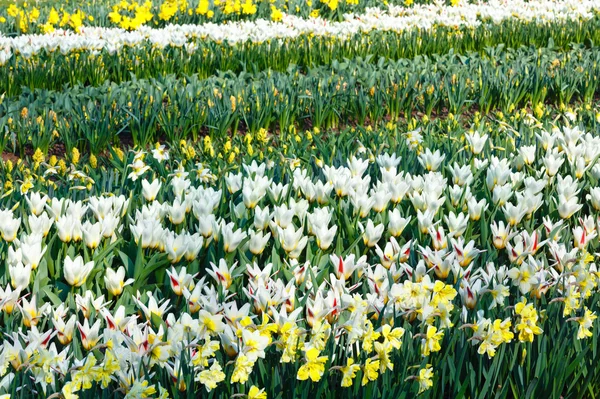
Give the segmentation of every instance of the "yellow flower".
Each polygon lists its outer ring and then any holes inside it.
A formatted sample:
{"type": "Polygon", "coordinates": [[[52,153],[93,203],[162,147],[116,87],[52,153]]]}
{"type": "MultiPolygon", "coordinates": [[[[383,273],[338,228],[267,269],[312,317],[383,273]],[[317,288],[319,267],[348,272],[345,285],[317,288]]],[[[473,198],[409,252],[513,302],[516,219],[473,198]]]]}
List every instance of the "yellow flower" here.
{"type": "Polygon", "coordinates": [[[58,13],[54,8],[55,7],[52,7],[49,14],[47,22],[48,24],[53,25],[57,24],[60,20],[58,13]]]}
{"type": "Polygon", "coordinates": [[[132,385],[129,389],[128,395],[139,398],[149,398],[154,397],[157,391],[154,385],[149,385],[149,382],[145,380],[141,381],[139,380],[135,380],[132,385]]]}
{"type": "Polygon", "coordinates": [[[256,13],[257,9],[256,5],[251,2],[253,1],[249,0],[247,0],[243,3],[242,8],[242,13],[248,15],[252,15],[256,13]]]}
{"type": "Polygon", "coordinates": [[[231,151],[232,147],[232,143],[230,138],[229,137],[223,146],[223,152],[225,153],[229,153],[231,151]]]}
{"type": "Polygon", "coordinates": [[[72,156],[72,163],[75,165],[77,165],[80,159],[80,154],[79,150],[75,147],[74,147],[71,154],[72,156]]]}
{"type": "Polygon", "coordinates": [[[262,128],[257,132],[256,137],[257,141],[258,141],[263,144],[265,144],[269,141],[268,136],[268,131],[264,128],[262,128]]]}
{"type": "Polygon", "coordinates": [[[59,26],[62,27],[63,27],[68,24],[70,19],[70,15],[68,12],[64,12],[62,17],[59,23],[59,26]]]}
{"type": "Polygon", "coordinates": [[[511,323],[510,319],[501,320],[497,318],[492,325],[493,335],[493,342],[497,345],[502,343],[506,343],[511,342],[515,335],[510,331],[511,323]]]}
{"type": "Polygon", "coordinates": [[[166,0],[160,7],[159,13],[158,16],[161,20],[167,21],[171,19],[177,12],[178,8],[177,6],[177,2],[172,0],[166,0]]]}
{"type": "Polygon", "coordinates": [[[354,358],[348,358],[346,366],[343,366],[341,369],[343,375],[341,385],[343,387],[350,387],[352,384],[357,372],[360,368],[359,364],[354,364],[354,358]]]}
{"type": "Polygon", "coordinates": [[[248,393],[248,399],[267,399],[267,393],[263,390],[265,389],[260,389],[252,384],[248,393]]]}
{"type": "Polygon", "coordinates": [[[564,301],[563,317],[568,316],[580,307],[580,301],[581,295],[576,286],[569,286],[568,292],[564,301]]]}
{"type": "Polygon", "coordinates": [[[85,17],[84,13],[80,10],[78,10],[70,16],[69,24],[73,29],[74,31],[78,32],[81,27],[83,24],[83,20],[85,17]]]}
{"type": "Polygon", "coordinates": [[[249,375],[252,371],[253,366],[254,362],[250,361],[242,352],[236,359],[235,365],[230,382],[233,384],[237,382],[244,384],[248,379],[249,375]]]}
{"type": "Polygon", "coordinates": [[[400,349],[402,342],[400,338],[402,337],[405,331],[403,328],[399,327],[393,329],[390,325],[386,324],[382,326],[381,334],[384,338],[384,343],[388,342],[395,349],[400,349]]]}
{"type": "Polygon", "coordinates": [[[58,167],[59,171],[61,174],[65,174],[67,170],[67,166],[65,161],[63,160],[65,159],[60,159],[58,162],[58,167]]]}
{"type": "Polygon", "coordinates": [[[426,338],[422,339],[422,356],[428,356],[432,352],[436,352],[440,350],[441,346],[439,341],[442,339],[444,335],[443,331],[437,332],[437,328],[433,326],[428,326],[426,334],[426,338]]]}
{"type": "Polygon", "coordinates": [[[209,1],[207,0],[200,0],[196,9],[195,12],[200,15],[206,15],[209,11],[209,1]]]}
{"type": "Polygon", "coordinates": [[[393,371],[394,366],[390,358],[390,353],[392,349],[393,349],[389,343],[385,343],[375,342],[375,350],[377,354],[377,357],[380,362],[380,366],[379,370],[382,374],[388,369],[391,371],[393,371]]]}
{"type": "Polygon", "coordinates": [[[520,316],[520,322],[516,325],[516,329],[519,333],[518,339],[522,342],[533,342],[534,336],[542,334],[543,330],[537,325],[538,317],[536,309],[534,308],[532,304],[527,304],[525,299],[515,306],[515,313],[520,316]]]}
{"type": "Polygon", "coordinates": [[[15,4],[11,4],[8,8],[7,10],[7,14],[12,17],[16,17],[18,15],[19,11],[18,6],[17,8],[15,4]]]}
{"type": "Polygon", "coordinates": [[[281,357],[281,363],[289,363],[295,360],[298,344],[298,328],[293,328],[287,335],[287,339],[285,339],[285,345],[284,350],[281,357]]]}
{"type": "Polygon", "coordinates": [[[210,138],[209,136],[205,136],[204,141],[203,139],[204,148],[204,152],[209,154],[212,157],[216,156],[215,155],[215,151],[210,138]]]}
{"type": "Polygon", "coordinates": [[[124,154],[123,150],[118,147],[113,147],[113,149],[115,153],[121,162],[122,161],[124,160],[124,154]]]}
{"type": "Polygon", "coordinates": [[[302,381],[310,378],[314,383],[320,380],[324,372],[325,368],[325,364],[329,358],[326,356],[319,356],[319,351],[315,348],[311,348],[305,353],[306,363],[301,366],[298,371],[297,375],[297,379],[302,381]]]}
{"type": "Polygon", "coordinates": [[[78,395],[74,393],[78,391],[78,390],[75,385],[76,384],[72,381],[63,386],[62,390],[62,394],[65,399],[77,399],[78,395]]]}
{"type": "Polygon", "coordinates": [[[419,384],[419,394],[433,386],[433,382],[432,380],[433,376],[433,372],[431,367],[428,368],[419,370],[419,375],[417,379],[417,380],[419,384]]]}
{"type": "Polygon", "coordinates": [[[225,375],[222,371],[222,369],[219,363],[215,361],[209,370],[205,370],[199,373],[195,380],[203,384],[207,390],[209,392],[216,387],[218,383],[223,381],[225,379],[225,375]]]}
{"type": "Polygon", "coordinates": [[[381,334],[374,331],[372,323],[369,321],[367,321],[365,331],[362,337],[362,346],[363,350],[367,353],[371,352],[373,348],[373,342],[379,338],[381,334]]]}
{"type": "Polygon", "coordinates": [[[28,193],[31,188],[33,188],[33,182],[31,177],[29,177],[25,179],[20,188],[21,194],[24,195],[28,193]]]}
{"type": "Polygon", "coordinates": [[[31,12],[28,16],[30,20],[30,22],[36,22],[38,19],[40,15],[39,9],[38,9],[34,7],[31,11],[31,12]]]}
{"type": "Polygon", "coordinates": [[[446,284],[441,281],[437,280],[434,285],[433,290],[434,295],[433,296],[431,303],[432,306],[437,306],[440,302],[444,304],[450,304],[457,294],[457,291],[450,285],[446,284]]]}
{"type": "Polygon", "coordinates": [[[209,359],[215,356],[215,352],[221,347],[219,341],[212,341],[208,338],[204,343],[204,344],[200,346],[198,351],[196,353],[192,358],[192,363],[197,366],[207,367],[209,363],[209,359]]]}
{"type": "Polygon", "coordinates": [[[44,155],[41,149],[37,148],[32,157],[33,161],[37,163],[40,163],[44,161],[44,155]]]}
{"type": "Polygon", "coordinates": [[[594,336],[590,330],[593,326],[593,323],[597,316],[595,312],[591,312],[586,306],[584,316],[578,319],[579,327],[577,337],[579,339],[584,339],[588,337],[594,336]]]}
{"type": "Polygon", "coordinates": [[[282,20],[283,16],[282,12],[274,6],[272,6],[272,8],[271,17],[272,21],[278,22],[282,20]]]}
{"type": "Polygon", "coordinates": [[[87,357],[83,367],[76,371],[73,375],[73,381],[76,387],[79,387],[86,390],[91,388],[94,381],[96,377],[96,369],[97,360],[93,354],[92,354],[87,357]]]}
{"type": "Polygon", "coordinates": [[[113,23],[115,24],[119,24],[122,20],[122,16],[121,15],[118,11],[118,9],[115,5],[112,12],[108,13],[109,20],[113,23]]]}
{"type": "MultiPolygon", "coordinates": [[[[42,33],[46,34],[49,33],[53,32],[55,29],[52,25],[48,24],[43,24],[39,26],[41,27],[42,33]]],[[[1,19],[3,17],[0,17],[0,21],[1,19]]]]}
{"type": "Polygon", "coordinates": [[[368,358],[365,363],[363,371],[364,371],[363,377],[361,383],[362,386],[366,385],[369,381],[373,381],[377,379],[378,375],[378,371],[380,366],[380,361],[378,360],[372,361],[372,359],[368,358]]]}
{"type": "Polygon", "coordinates": [[[192,146],[188,146],[186,149],[185,154],[187,159],[189,160],[193,159],[196,155],[195,149],[192,146]]]}

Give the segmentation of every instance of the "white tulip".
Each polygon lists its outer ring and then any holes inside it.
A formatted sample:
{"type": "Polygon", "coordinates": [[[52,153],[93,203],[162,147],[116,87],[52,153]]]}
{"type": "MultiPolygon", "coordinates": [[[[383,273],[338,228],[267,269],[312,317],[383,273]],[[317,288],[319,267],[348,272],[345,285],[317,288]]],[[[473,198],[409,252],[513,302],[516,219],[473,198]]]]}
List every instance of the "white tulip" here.
{"type": "Polygon", "coordinates": [[[77,287],[81,287],[85,282],[87,278],[91,272],[94,266],[94,260],[84,264],[84,260],[81,256],[77,256],[74,260],[67,256],[64,261],[64,276],[66,281],[72,286],[77,287]]]}

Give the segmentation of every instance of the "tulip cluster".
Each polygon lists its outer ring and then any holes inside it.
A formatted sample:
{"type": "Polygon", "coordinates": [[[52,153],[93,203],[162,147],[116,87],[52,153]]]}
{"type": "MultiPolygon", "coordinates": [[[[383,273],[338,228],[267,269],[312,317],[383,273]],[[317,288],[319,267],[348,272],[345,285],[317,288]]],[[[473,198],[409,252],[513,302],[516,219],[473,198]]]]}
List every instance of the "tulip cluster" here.
{"type": "Polygon", "coordinates": [[[82,199],[32,191],[1,212],[0,227],[7,268],[0,280],[4,339],[0,347],[4,392],[16,389],[71,398],[98,388],[113,387],[129,397],[166,397],[180,391],[255,394],[273,378],[262,371],[266,366],[279,368],[280,377],[299,382],[285,390],[292,395],[323,380],[347,389],[371,390],[393,378],[401,391],[424,393],[436,385],[446,357],[458,347],[457,337],[470,343],[462,348],[483,360],[534,349],[536,341],[552,342],[555,329],[580,341],[596,336],[594,306],[599,277],[593,252],[598,247],[595,182],[600,176],[598,137],[566,124],[550,131],[540,130],[531,143],[505,157],[489,154],[496,147],[487,134],[468,133],[461,156],[447,154],[435,147],[412,146],[419,134],[408,134],[403,152],[370,153],[364,146],[336,164],[294,161],[278,166],[272,161],[243,163],[240,169],[221,170],[176,161],[165,145],[149,153],[139,150],[128,156],[121,191],[82,199]],[[587,196],[592,200],[589,206],[581,200],[587,196]]]}

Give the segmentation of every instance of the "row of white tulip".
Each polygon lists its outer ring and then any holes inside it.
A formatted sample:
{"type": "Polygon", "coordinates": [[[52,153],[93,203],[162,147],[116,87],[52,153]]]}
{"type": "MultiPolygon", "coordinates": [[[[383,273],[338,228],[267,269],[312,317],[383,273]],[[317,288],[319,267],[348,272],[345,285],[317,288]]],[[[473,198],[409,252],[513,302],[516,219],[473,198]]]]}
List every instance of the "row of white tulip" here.
{"type": "MultiPolygon", "coordinates": [[[[334,242],[340,226],[331,224],[336,207],[356,217],[367,248],[375,248],[387,231],[392,238],[386,247],[400,249],[396,240],[414,217],[420,233],[432,236],[434,244],[445,237],[444,229],[436,226],[444,221],[461,266],[467,266],[478,251],[473,240],[465,244],[461,239],[471,221],[477,221],[490,206],[499,208],[507,223],[492,221],[490,228],[496,233],[494,245],[500,248],[511,247],[510,257],[520,257],[523,251],[509,241],[509,231],[530,217],[541,207],[555,204],[559,217],[565,221],[582,209],[580,180],[587,173],[600,178],[600,166],[594,162],[600,155],[600,138],[576,129],[565,128],[551,133],[544,131],[538,135],[539,145],[522,146],[514,159],[492,157],[489,161],[475,158],[472,165],[455,163],[448,167],[452,184],[439,170],[446,157],[437,150],[426,149],[417,157],[426,173],[413,175],[396,170],[402,158],[382,153],[377,158],[379,179],[373,185],[368,159],[350,158],[347,166],[323,166],[324,181],[310,179],[306,169],[295,168],[291,182],[284,184],[267,176],[267,163],[244,165],[244,173],[230,173],[224,177],[230,218],[222,218],[218,210],[224,199],[223,191],[209,186],[193,187],[186,171],[180,168],[169,180],[169,190],[164,190],[160,177],[150,181],[145,178],[150,172],[140,151],[131,165],[143,163],[140,174],[131,173],[129,179],[141,179],[141,192],[147,203],[136,209],[128,209],[130,200],[123,196],[91,197],[86,202],[49,198],[33,192],[26,199],[30,214],[23,220],[8,209],[0,212],[0,230],[3,240],[12,244],[7,259],[13,287],[28,285],[32,270],[36,269],[45,252],[43,242],[54,225],[59,239],[65,243],[81,241],[94,251],[107,239],[113,242],[128,229],[137,244],[166,253],[171,263],[194,260],[202,249],[214,243],[222,244],[225,253],[234,253],[244,241],[244,248],[257,257],[274,238],[290,259],[301,257],[312,235],[319,250],[328,251],[334,242]],[[474,194],[471,189],[475,173],[485,175],[484,183],[490,193],[488,197],[474,194]],[[521,168],[532,165],[540,166],[533,175],[521,168]],[[441,212],[448,200],[457,211],[441,212]],[[162,203],[156,199],[161,193],[174,199],[162,203]],[[571,174],[559,173],[565,162],[571,174]],[[253,221],[241,229],[237,223],[245,220],[253,221]],[[23,223],[28,233],[17,237],[23,223]],[[535,159],[539,149],[544,148],[545,156],[535,159]],[[552,188],[552,194],[544,197],[542,190],[552,188]],[[413,212],[404,204],[407,200],[412,204],[413,212]],[[514,172],[515,165],[522,170],[514,172]]],[[[596,227],[593,218],[581,218],[583,226],[573,230],[577,248],[592,239],[596,227]]],[[[473,154],[480,153],[488,137],[473,133],[466,136],[473,154]]],[[[600,209],[600,189],[591,187],[586,197],[593,209],[600,209]]],[[[386,251],[377,250],[382,263],[389,265],[386,251]]],[[[80,276],[66,280],[80,282],[86,278],[80,276]]],[[[407,242],[401,252],[409,250],[412,242],[407,242]]],[[[556,226],[548,220],[545,225],[556,226]]]]}

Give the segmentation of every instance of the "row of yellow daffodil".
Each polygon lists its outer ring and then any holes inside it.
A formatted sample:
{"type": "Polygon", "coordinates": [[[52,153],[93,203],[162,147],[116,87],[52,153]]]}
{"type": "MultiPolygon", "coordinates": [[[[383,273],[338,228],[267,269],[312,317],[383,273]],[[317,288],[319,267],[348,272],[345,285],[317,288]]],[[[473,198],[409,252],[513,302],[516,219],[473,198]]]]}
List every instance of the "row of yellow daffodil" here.
{"type": "MultiPolygon", "coordinates": [[[[148,0],[144,1],[128,0],[105,0],[98,2],[77,2],[35,1],[13,2],[3,6],[0,2],[0,32],[17,34],[53,32],[56,28],[70,29],[77,31],[84,26],[114,26],[129,30],[136,30],[143,26],[163,26],[169,23],[194,23],[211,21],[222,22],[262,18],[280,21],[284,14],[315,17],[320,16],[338,19],[342,12],[363,12],[366,8],[381,5],[373,0],[276,0],[272,1],[250,0],[148,0]]],[[[397,4],[408,6],[413,5],[413,0],[398,0],[397,4]]],[[[449,4],[456,5],[458,1],[452,0],[449,4]]]]}

